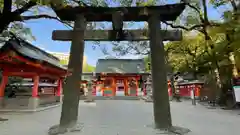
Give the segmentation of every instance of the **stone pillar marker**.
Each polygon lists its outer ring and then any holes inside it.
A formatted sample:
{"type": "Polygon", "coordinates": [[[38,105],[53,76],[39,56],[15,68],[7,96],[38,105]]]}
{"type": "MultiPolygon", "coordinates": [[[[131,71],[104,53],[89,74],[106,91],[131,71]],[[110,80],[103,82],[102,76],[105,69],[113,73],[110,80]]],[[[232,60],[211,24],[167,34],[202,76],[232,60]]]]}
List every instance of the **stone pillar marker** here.
{"type": "Polygon", "coordinates": [[[160,129],[163,128],[170,127],[172,126],[169,99],[167,81],[167,75],[165,62],[165,58],[164,54],[165,54],[164,46],[162,38],[160,32],[161,27],[160,22],[159,15],[155,14],[151,15],[148,21],[148,24],[150,32],[150,39],[151,63],[151,67],[152,71],[151,72],[152,76],[153,92],[154,117],[155,127],[160,129]]]}

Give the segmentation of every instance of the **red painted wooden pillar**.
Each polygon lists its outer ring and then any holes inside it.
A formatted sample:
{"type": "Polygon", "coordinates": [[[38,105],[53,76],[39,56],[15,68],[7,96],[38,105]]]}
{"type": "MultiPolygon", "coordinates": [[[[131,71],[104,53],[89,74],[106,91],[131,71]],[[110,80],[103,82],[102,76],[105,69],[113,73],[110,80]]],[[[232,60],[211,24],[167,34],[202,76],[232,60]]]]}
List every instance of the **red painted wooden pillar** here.
{"type": "Polygon", "coordinates": [[[0,86],[0,97],[4,97],[5,89],[6,86],[8,82],[8,75],[3,73],[2,78],[2,80],[0,86]]]}
{"type": "Polygon", "coordinates": [[[39,81],[39,76],[35,76],[33,77],[33,81],[34,85],[33,83],[32,93],[32,97],[38,97],[38,93],[39,81]]]}
{"type": "Polygon", "coordinates": [[[138,91],[139,92],[138,90],[139,88],[138,79],[140,78],[136,77],[135,79],[136,85],[136,95],[134,96],[138,96],[139,95],[138,91]]]}
{"type": "Polygon", "coordinates": [[[124,79],[124,88],[125,96],[128,96],[128,80],[126,79],[124,79]]]}
{"type": "Polygon", "coordinates": [[[57,96],[61,96],[62,90],[62,79],[59,79],[57,85],[57,89],[56,94],[57,96]]]}
{"type": "Polygon", "coordinates": [[[116,96],[116,80],[114,76],[112,79],[112,89],[113,93],[112,96],[116,96]]]}

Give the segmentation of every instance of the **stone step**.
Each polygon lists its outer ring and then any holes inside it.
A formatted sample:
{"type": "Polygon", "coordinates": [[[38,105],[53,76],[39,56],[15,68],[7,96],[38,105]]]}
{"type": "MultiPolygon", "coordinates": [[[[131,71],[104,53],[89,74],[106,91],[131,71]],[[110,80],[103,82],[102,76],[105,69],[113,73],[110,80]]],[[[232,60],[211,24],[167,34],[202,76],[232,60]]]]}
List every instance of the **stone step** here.
{"type": "MultiPolygon", "coordinates": [[[[94,96],[96,97],[92,97],[96,100],[140,100],[141,98],[141,96],[114,96],[110,97],[104,96],[94,96]]],[[[80,100],[84,100],[87,98],[82,96],[81,95],[80,100]]]]}

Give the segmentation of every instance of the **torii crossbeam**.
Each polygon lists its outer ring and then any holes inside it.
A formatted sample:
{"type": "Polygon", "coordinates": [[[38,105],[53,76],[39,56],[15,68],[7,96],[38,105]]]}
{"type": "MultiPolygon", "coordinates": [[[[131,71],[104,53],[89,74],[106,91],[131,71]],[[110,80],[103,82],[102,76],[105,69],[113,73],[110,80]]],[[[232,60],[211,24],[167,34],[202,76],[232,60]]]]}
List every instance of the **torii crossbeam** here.
{"type": "MultiPolygon", "coordinates": [[[[87,41],[117,41],[140,41],[149,40],[149,30],[127,30],[123,32],[125,32],[127,36],[126,37],[122,39],[118,39],[117,37],[112,37],[111,34],[115,30],[92,30],[90,31],[86,31],[84,35],[84,40],[87,41]]],[[[178,41],[182,40],[182,31],[176,30],[160,30],[161,35],[163,39],[163,41],[178,41]]],[[[66,41],[71,41],[73,37],[73,34],[77,34],[71,30],[54,30],[52,34],[52,38],[53,40],[66,41]]],[[[84,31],[78,31],[79,34],[83,32],[84,31]]]]}

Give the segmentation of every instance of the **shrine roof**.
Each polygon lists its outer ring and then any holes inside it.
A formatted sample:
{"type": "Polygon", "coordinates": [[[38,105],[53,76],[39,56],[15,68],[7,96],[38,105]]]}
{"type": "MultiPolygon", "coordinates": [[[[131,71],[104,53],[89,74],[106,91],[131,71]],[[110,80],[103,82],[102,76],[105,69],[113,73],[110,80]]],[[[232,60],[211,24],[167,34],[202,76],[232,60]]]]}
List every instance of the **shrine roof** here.
{"type": "Polygon", "coordinates": [[[110,73],[127,74],[133,74],[144,73],[145,71],[145,67],[144,60],[142,59],[99,59],[96,65],[96,69],[95,72],[98,73],[110,73]]]}
{"type": "Polygon", "coordinates": [[[0,48],[0,53],[3,53],[7,51],[12,50],[16,52],[17,54],[29,59],[36,62],[41,62],[46,63],[58,68],[66,70],[67,68],[63,66],[60,64],[60,60],[56,57],[33,45],[21,39],[13,38],[12,38],[7,41],[3,43],[1,43],[0,48]]]}
{"type": "Polygon", "coordinates": [[[149,15],[154,13],[159,15],[161,21],[171,21],[176,20],[176,19],[182,12],[185,8],[186,3],[179,3],[177,4],[171,4],[155,6],[134,7],[83,7],[75,7],[67,6],[63,8],[55,9],[53,10],[55,11],[57,15],[61,20],[74,21],[77,14],[84,14],[86,18],[87,21],[112,21],[112,13],[116,11],[126,10],[128,11],[124,16],[124,21],[146,21],[149,19],[149,15]]]}

